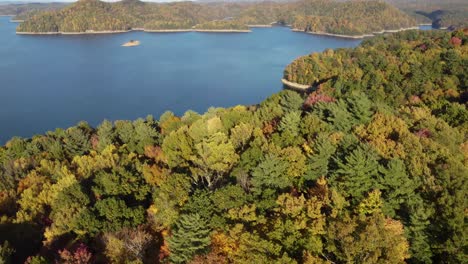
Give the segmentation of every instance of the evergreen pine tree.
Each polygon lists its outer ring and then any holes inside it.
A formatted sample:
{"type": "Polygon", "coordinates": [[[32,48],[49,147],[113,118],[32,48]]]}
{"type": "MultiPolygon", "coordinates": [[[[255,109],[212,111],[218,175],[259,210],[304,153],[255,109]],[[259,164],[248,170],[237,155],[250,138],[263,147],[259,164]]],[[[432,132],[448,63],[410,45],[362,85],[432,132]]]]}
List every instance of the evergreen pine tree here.
{"type": "Polygon", "coordinates": [[[145,122],[141,119],[140,119],[134,122],[134,124],[135,135],[134,136],[134,143],[135,151],[140,154],[144,154],[144,147],[147,146],[153,145],[157,143],[159,139],[159,134],[155,128],[153,127],[151,123],[145,122]]]}
{"type": "Polygon", "coordinates": [[[265,188],[280,189],[287,188],[291,183],[286,174],[288,166],[287,162],[273,155],[267,155],[261,163],[253,170],[252,175],[252,182],[254,189],[254,193],[261,193],[265,188]]]}
{"type": "Polygon", "coordinates": [[[280,103],[283,108],[285,112],[298,110],[302,107],[304,100],[299,93],[289,90],[284,90],[279,94],[281,94],[281,98],[280,103]]]}
{"type": "Polygon", "coordinates": [[[353,126],[356,122],[352,114],[347,110],[347,106],[346,102],[342,100],[338,100],[337,102],[333,103],[324,103],[322,102],[315,105],[317,106],[313,108],[319,111],[319,116],[324,120],[332,125],[336,130],[341,131],[349,131],[353,126]]]}
{"type": "Polygon", "coordinates": [[[172,236],[168,239],[168,243],[170,251],[170,262],[175,263],[185,263],[192,259],[193,255],[204,253],[210,244],[210,230],[206,221],[197,214],[189,214],[185,215],[181,215],[175,226],[175,229],[172,236]]]}
{"type": "Polygon", "coordinates": [[[331,157],[335,152],[336,148],[325,134],[320,134],[317,138],[314,144],[313,148],[314,154],[309,158],[308,163],[308,167],[309,169],[305,177],[306,180],[315,180],[322,176],[326,176],[329,171],[329,161],[331,157]]]}
{"type": "Polygon", "coordinates": [[[372,103],[368,98],[366,95],[360,93],[360,94],[353,95],[349,98],[347,99],[348,107],[349,110],[357,123],[362,124],[369,122],[372,118],[373,112],[371,108],[372,107],[372,103]]]}
{"type": "Polygon", "coordinates": [[[91,144],[90,146],[89,136],[81,129],[77,127],[72,127],[66,131],[66,135],[64,139],[63,138],[64,144],[64,148],[68,156],[71,157],[82,155],[86,153],[90,150],[91,144]]]}
{"type": "Polygon", "coordinates": [[[437,234],[432,241],[433,252],[435,252],[434,262],[463,263],[467,260],[468,237],[467,233],[466,212],[466,207],[468,200],[467,196],[468,190],[467,181],[468,169],[463,164],[452,159],[449,159],[446,164],[440,165],[436,168],[436,183],[443,188],[434,192],[435,199],[434,202],[436,213],[433,220],[432,219],[430,228],[433,234],[437,234]]]}
{"type": "Polygon", "coordinates": [[[426,208],[423,199],[418,195],[414,196],[409,202],[409,209],[410,221],[408,229],[408,234],[410,245],[410,253],[412,262],[417,263],[432,263],[431,259],[433,254],[430,247],[428,232],[427,228],[430,224],[429,218],[433,213],[432,208],[426,208]]]}
{"type": "Polygon", "coordinates": [[[344,161],[338,158],[334,159],[338,167],[330,179],[330,184],[338,187],[338,189],[343,190],[348,196],[352,196],[354,201],[356,202],[362,199],[364,195],[376,186],[376,181],[379,174],[379,169],[378,156],[372,148],[367,145],[362,146],[360,145],[350,153],[344,157],[344,161]]]}
{"type": "Polygon", "coordinates": [[[105,120],[98,126],[97,131],[97,133],[99,141],[98,146],[98,150],[101,151],[106,147],[111,144],[112,144],[114,139],[113,126],[112,122],[108,121],[109,120],[105,120]]]}
{"type": "Polygon", "coordinates": [[[382,209],[385,215],[392,217],[394,217],[397,210],[399,210],[402,203],[406,202],[408,199],[414,192],[417,187],[415,182],[410,179],[406,171],[406,168],[402,160],[397,159],[393,159],[388,162],[386,168],[381,168],[381,172],[383,176],[380,179],[380,186],[382,189],[385,202],[382,209]]]}
{"type": "Polygon", "coordinates": [[[281,120],[279,126],[280,131],[284,133],[288,133],[292,137],[297,137],[299,133],[299,125],[301,121],[301,112],[299,111],[292,111],[290,112],[285,114],[283,118],[281,120]]]}

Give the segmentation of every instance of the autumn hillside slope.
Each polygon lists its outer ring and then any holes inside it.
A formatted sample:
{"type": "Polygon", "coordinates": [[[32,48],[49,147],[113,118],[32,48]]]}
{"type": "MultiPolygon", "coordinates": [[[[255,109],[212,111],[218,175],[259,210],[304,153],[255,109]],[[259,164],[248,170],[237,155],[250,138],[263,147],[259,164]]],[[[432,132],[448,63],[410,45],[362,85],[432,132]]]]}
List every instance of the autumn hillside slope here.
{"type": "Polygon", "coordinates": [[[466,107],[468,95],[468,37],[462,32],[410,31],[366,40],[358,48],[333,50],[301,57],[286,68],[284,77],[291,81],[313,85],[315,90],[302,95],[287,89],[271,96],[258,105],[210,109],[202,115],[189,110],[180,118],[167,111],[157,121],[151,117],[134,121],[105,121],[95,129],[84,122],[65,130],[57,130],[28,139],[12,138],[0,151],[0,261],[11,263],[70,263],[411,263],[465,263],[467,248],[468,113],[466,107]]]}
{"type": "Polygon", "coordinates": [[[437,28],[446,27],[464,28],[468,26],[468,6],[466,0],[414,0],[410,1],[406,0],[384,0],[387,2],[397,7],[422,23],[432,23],[432,26],[437,28]]]}
{"type": "Polygon", "coordinates": [[[125,0],[114,3],[103,2],[98,0],[80,0],[60,10],[34,13],[23,23],[18,26],[17,32],[30,33],[57,32],[117,31],[135,28],[150,30],[190,29],[195,26],[199,29],[247,29],[247,25],[269,25],[276,22],[286,25],[290,25],[298,30],[350,35],[361,35],[386,30],[405,28],[416,26],[416,20],[394,7],[383,2],[371,0],[362,1],[342,2],[334,0],[304,0],[288,3],[269,2],[247,3],[207,3],[191,2],[157,3],[144,2],[137,0],[125,0]]]}

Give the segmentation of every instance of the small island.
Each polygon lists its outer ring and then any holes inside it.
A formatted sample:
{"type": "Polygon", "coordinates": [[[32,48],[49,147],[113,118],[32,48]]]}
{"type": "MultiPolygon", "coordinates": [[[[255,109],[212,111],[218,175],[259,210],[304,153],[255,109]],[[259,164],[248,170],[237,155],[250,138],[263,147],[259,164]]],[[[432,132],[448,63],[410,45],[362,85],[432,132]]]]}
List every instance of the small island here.
{"type": "Polygon", "coordinates": [[[134,40],[130,40],[130,41],[123,44],[122,47],[132,47],[140,45],[140,41],[134,40]]]}

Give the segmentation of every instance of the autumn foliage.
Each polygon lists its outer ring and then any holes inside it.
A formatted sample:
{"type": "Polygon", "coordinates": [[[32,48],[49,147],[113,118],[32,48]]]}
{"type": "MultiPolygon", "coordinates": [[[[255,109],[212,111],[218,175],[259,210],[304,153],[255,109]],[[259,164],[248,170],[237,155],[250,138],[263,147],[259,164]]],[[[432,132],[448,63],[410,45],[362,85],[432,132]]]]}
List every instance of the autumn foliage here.
{"type": "Polygon", "coordinates": [[[429,32],[411,31],[365,40],[358,48],[329,50],[299,58],[286,68],[285,77],[316,84],[318,89],[307,94],[284,90],[272,95],[258,105],[227,108],[210,108],[204,115],[189,111],[179,118],[168,111],[157,120],[151,116],[133,121],[103,121],[96,129],[83,122],[66,130],[59,129],[28,139],[14,138],[0,148],[0,263],[44,263],[240,263],[466,263],[466,216],[468,168],[468,112],[466,107],[468,38],[459,32],[429,32]]]}

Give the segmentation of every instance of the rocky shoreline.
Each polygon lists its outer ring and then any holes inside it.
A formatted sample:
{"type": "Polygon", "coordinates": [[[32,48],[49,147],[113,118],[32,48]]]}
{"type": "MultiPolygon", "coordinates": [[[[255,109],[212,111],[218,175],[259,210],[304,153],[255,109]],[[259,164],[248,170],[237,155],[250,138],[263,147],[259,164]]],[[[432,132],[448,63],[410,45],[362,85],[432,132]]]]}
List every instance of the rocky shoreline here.
{"type": "Polygon", "coordinates": [[[18,32],[17,30],[16,34],[19,35],[83,35],[102,34],[111,34],[124,33],[132,31],[133,30],[128,30],[108,31],[96,31],[88,30],[90,31],[82,32],[18,32]]]}
{"type": "Polygon", "coordinates": [[[85,32],[20,32],[16,32],[17,35],[81,35],[104,34],[110,34],[125,33],[133,31],[141,31],[151,33],[165,33],[188,32],[201,32],[224,33],[246,33],[253,32],[250,30],[245,30],[223,29],[168,29],[154,30],[139,28],[128,30],[104,31],[97,31],[89,30],[85,32]]]}
{"type": "Polygon", "coordinates": [[[305,31],[300,29],[294,28],[293,27],[292,31],[297,32],[303,32],[308,34],[319,35],[329,36],[336,37],[345,38],[358,39],[362,39],[368,37],[372,37],[379,34],[390,33],[394,33],[402,31],[418,29],[420,28],[416,26],[414,27],[403,28],[392,30],[384,30],[377,32],[373,32],[372,34],[352,35],[335,34],[331,33],[323,32],[319,32],[305,31]]]}
{"type": "Polygon", "coordinates": [[[223,33],[247,33],[252,31],[250,30],[246,30],[226,29],[168,29],[150,30],[146,30],[145,28],[144,32],[155,33],[168,33],[187,32],[204,32],[223,33]]]}
{"type": "Polygon", "coordinates": [[[227,29],[194,29],[195,32],[215,33],[246,33],[253,32],[249,29],[245,30],[227,29]]]}
{"type": "Polygon", "coordinates": [[[310,85],[306,85],[293,82],[291,82],[283,78],[281,80],[284,85],[289,88],[295,90],[301,91],[305,91],[311,88],[311,86],[310,85]]]}
{"type": "Polygon", "coordinates": [[[393,33],[409,30],[419,29],[419,27],[415,26],[414,27],[402,28],[394,30],[384,30],[377,32],[372,33],[374,34],[380,34],[389,33],[393,33]]]}
{"type": "MultiPolygon", "coordinates": [[[[18,32],[17,30],[16,34],[21,35],[75,35],[98,34],[109,34],[124,33],[134,31],[141,31],[151,33],[166,33],[189,32],[216,33],[246,33],[253,32],[249,29],[241,29],[243,30],[235,29],[198,29],[194,28],[188,29],[154,29],[135,28],[128,30],[102,31],[87,30],[86,32],[18,32]]],[[[407,30],[420,29],[417,26],[413,27],[403,28],[392,30],[384,30],[370,34],[354,35],[350,35],[336,34],[324,32],[318,32],[306,31],[295,28],[290,29],[295,32],[301,32],[314,35],[319,35],[335,37],[344,38],[356,39],[360,39],[368,37],[372,37],[379,34],[390,33],[394,33],[407,30]]],[[[262,28],[273,27],[273,22],[272,24],[260,25],[248,25],[249,28],[262,28]]],[[[16,22],[15,20],[10,22],[16,22]]]]}
{"type": "Polygon", "coordinates": [[[293,28],[292,31],[297,32],[301,32],[314,35],[318,35],[335,37],[344,38],[356,39],[360,39],[374,36],[373,34],[353,35],[347,35],[337,34],[322,32],[318,32],[306,31],[299,29],[297,29],[293,28]]]}
{"type": "Polygon", "coordinates": [[[144,32],[155,33],[169,33],[186,32],[191,32],[195,30],[191,29],[153,29],[155,30],[147,29],[143,29],[144,32]]]}
{"type": "Polygon", "coordinates": [[[17,30],[16,34],[19,35],[59,35],[63,33],[57,32],[18,32],[17,30]]]}
{"type": "Polygon", "coordinates": [[[272,22],[274,23],[266,24],[252,24],[246,25],[250,28],[268,28],[273,27],[273,25],[277,22],[272,22]]]}

